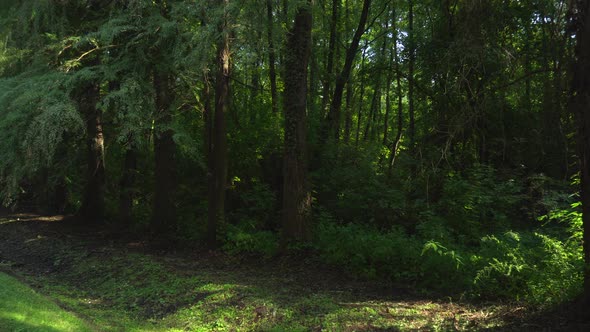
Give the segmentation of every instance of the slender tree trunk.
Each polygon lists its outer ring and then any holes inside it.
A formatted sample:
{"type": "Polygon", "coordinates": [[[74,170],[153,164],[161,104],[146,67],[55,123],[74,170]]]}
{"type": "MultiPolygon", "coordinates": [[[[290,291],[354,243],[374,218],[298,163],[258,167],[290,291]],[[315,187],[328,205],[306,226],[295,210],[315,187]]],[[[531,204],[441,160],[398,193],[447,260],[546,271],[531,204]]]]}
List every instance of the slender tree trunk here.
{"type": "Polygon", "coordinates": [[[345,101],[346,109],[345,119],[344,140],[345,143],[349,143],[351,134],[352,126],[352,112],[353,114],[352,107],[353,87],[352,83],[348,83],[350,84],[347,84],[347,89],[345,101]]]}
{"type": "Polygon", "coordinates": [[[78,102],[81,114],[83,114],[86,120],[87,140],[87,172],[86,177],[87,181],[84,191],[82,205],[78,214],[85,220],[92,223],[103,221],[104,217],[105,181],[105,158],[103,128],[102,117],[102,111],[96,107],[99,97],[100,90],[99,85],[94,82],[91,82],[81,87],[79,91],[79,100],[78,102]]]}
{"type": "Polygon", "coordinates": [[[154,208],[152,224],[152,233],[162,239],[171,238],[176,230],[176,213],[174,203],[174,195],[176,191],[175,156],[175,144],[173,140],[173,132],[170,128],[172,120],[172,109],[171,111],[172,98],[170,84],[170,78],[168,74],[155,70],[153,79],[154,85],[156,110],[155,125],[156,131],[154,137],[154,160],[155,164],[154,173],[155,179],[154,202],[154,208]]]}
{"type": "MultiPolygon", "coordinates": [[[[359,102],[357,116],[357,122],[355,140],[355,144],[358,146],[360,140],[360,136],[363,111],[364,100],[365,84],[365,80],[361,78],[360,93],[359,102]]],[[[361,60],[361,74],[364,70],[365,56],[365,52],[363,52],[361,60]]]]}
{"type": "Polygon", "coordinates": [[[383,130],[383,138],[382,142],[383,146],[388,146],[389,122],[391,111],[391,85],[393,70],[393,61],[394,57],[393,52],[398,48],[394,45],[394,50],[390,52],[388,63],[388,68],[390,68],[387,73],[385,93],[385,110],[383,130]]]}
{"type": "Polygon", "coordinates": [[[414,76],[415,54],[415,50],[413,20],[414,16],[413,11],[413,0],[409,0],[408,25],[409,54],[408,75],[408,96],[409,110],[408,108],[409,116],[409,128],[410,148],[413,154],[415,146],[415,124],[414,101],[414,76]]]}
{"type": "Polygon", "coordinates": [[[285,112],[284,165],[283,209],[282,217],[283,221],[282,240],[283,246],[290,241],[305,241],[310,239],[310,231],[309,227],[311,207],[311,198],[307,176],[307,143],[306,139],[307,131],[306,111],[307,95],[307,79],[308,63],[311,50],[311,34],[312,22],[311,1],[306,4],[301,4],[297,11],[294,25],[288,34],[285,70],[285,91],[284,106],[285,112]]]}
{"type": "Polygon", "coordinates": [[[329,38],[328,51],[326,63],[326,70],[324,79],[323,86],[322,112],[325,112],[328,102],[330,98],[330,94],[333,78],[334,57],[336,45],[337,34],[338,11],[340,4],[341,0],[332,0],[332,8],[330,24],[330,34],[329,38]]]}
{"type": "Polygon", "coordinates": [[[276,63],[276,56],[274,44],[273,34],[274,28],[273,13],[272,0],[266,0],[267,14],[267,21],[268,19],[267,33],[269,48],[269,75],[271,91],[271,105],[273,113],[278,113],[278,101],[276,71],[275,65],[276,63]]]}
{"type": "Polygon", "coordinates": [[[359,23],[352,40],[351,43],[346,52],[344,67],[337,78],[331,105],[322,134],[322,139],[325,143],[331,135],[337,142],[340,135],[340,130],[341,110],[343,93],[345,85],[348,82],[355,56],[358,50],[360,40],[365,30],[365,26],[368,18],[369,10],[372,0],[363,0],[363,7],[359,21],[359,23]]]}
{"type": "MultiPolygon", "coordinates": [[[[397,128],[396,135],[395,139],[391,145],[389,162],[388,171],[389,176],[391,176],[393,167],[396,159],[403,132],[403,98],[401,82],[401,75],[397,44],[398,42],[398,38],[397,25],[394,23],[393,27],[393,34],[394,38],[393,43],[394,46],[393,51],[395,61],[396,75],[396,84],[398,101],[397,102],[397,128]]],[[[396,14],[394,9],[392,14],[394,22],[396,22],[396,14]]]]}
{"type": "Polygon", "coordinates": [[[578,116],[579,136],[579,148],[581,175],[581,197],[583,213],[583,220],[584,242],[583,240],[585,262],[584,281],[584,300],[586,308],[590,307],[590,111],[588,107],[590,104],[590,10],[588,1],[578,1],[579,19],[577,23],[578,30],[576,34],[577,43],[576,48],[576,60],[574,64],[572,87],[572,93],[570,99],[570,110],[578,116]]]}
{"type": "Polygon", "coordinates": [[[227,178],[227,165],[228,161],[227,140],[226,115],[229,109],[230,67],[229,29],[228,22],[227,8],[229,4],[229,0],[218,0],[217,3],[224,11],[224,16],[218,28],[220,36],[217,45],[217,72],[215,94],[215,113],[213,123],[211,150],[209,158],[209,180],[208,229],[207,233],[208,245],[212,250],[217,247],[217,226],[225,220],[225,194],[227,178]]]}

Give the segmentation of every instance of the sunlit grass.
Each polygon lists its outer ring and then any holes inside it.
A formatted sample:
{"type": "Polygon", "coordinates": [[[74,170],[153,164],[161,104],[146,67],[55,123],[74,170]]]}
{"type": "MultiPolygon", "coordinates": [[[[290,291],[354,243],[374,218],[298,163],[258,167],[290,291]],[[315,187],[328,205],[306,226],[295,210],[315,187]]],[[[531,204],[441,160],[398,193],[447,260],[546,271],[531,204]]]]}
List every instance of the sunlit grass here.
{"type": "Polygon", "coordinates": [[[92,331],[86,323],[72,314],[62,309],[27,286],[21,283],[17,280],[3,273],[0,273],[0,324],[2,331],[22,331],[75,332],[92,331]]]}

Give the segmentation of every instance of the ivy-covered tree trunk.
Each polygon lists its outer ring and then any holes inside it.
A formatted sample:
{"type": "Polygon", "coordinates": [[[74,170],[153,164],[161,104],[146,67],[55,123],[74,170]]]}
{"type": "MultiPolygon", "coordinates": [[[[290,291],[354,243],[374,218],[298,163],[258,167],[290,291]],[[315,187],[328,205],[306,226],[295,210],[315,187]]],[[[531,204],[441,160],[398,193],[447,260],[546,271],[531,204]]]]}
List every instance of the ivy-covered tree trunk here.
{"type": "Polygon", "coordinates": [[[217,45],[217,69],[215,93],[215,111],[211,136],[211,142],[209,158],[208,230],[207,232],[208,246],[213,249],[217,246],[217,227],[225,218],[225,194],[227,179],[227,165],[228,161],[227,150],[227,135],[226,116],[229,109],[230,67],[230,33],[228,23],[227,8],[229,4],[229,0],[218,0],[218,5],[223,8],[224,14],[218,26],[218,31],[220,35],[217,45]]]}
{"type": "Polygon", "coordinates": [[[86,185],[84,190],[82,204],[78,214],[86,221],[91,222],[100,222],[104,220],[105,179],[105,159],[102,112],[96,105],[99,99],[100,89],[98,84],[94,82],[90,82],[80,87],[77,91],[79,108],[80,112],[84,116],[86,121],[87,159],[86,185]]]}
{"type": "Polygon", "coordinates": [[[574,65],[572,87],[572,93],[570,101],[570,108],[578,117],[579,149],[581,173],[581,197],[583,210],[584,252],[585,261],[584,286],[584,298],[586,307],[590,307],[590,107],[590,6],[587,1],[578,1],[578,20],[577,22],[578,30],[576,34],[577,41],[576,52],[576,61],[574,65]]]}
{"type": "Polygon", "coordinates": [[[307,72],[309,58],[311,50],[311,36],[312,20],[311,3],[309,2],[298,7],[293,27],[288,33],[285,69],[285,95],[284,99],[285,119],[284,150],[284,164],[283,209],[282,214],[283,224],[282,241],[284,245],[290,241],[304,241],[309,239],[310,235],[309,227],[311,207],[311,197],[308,186],[307,171],[307,126],[306,115],[307,93],[307,72]]]}

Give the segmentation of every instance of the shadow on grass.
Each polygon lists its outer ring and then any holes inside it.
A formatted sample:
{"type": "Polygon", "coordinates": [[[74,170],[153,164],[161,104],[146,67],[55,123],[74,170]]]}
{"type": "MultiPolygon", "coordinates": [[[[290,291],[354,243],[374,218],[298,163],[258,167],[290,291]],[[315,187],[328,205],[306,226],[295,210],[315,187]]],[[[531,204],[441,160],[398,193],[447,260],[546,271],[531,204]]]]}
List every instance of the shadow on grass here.
{"type": "Polygon", "coordinates": [[[25,274],[30,282],[71,309],[91,318],[93,323],[108,330],[132,330],[168,328],[203,330],[321,331],[393,331],[427,329],[451,330],[502,324],[494,321],[493,315],[477,314],[486,309],[467,305],[455,305],[423,296],[417,296],[402,288],[384,287],[347,280],[334,271],[304,263],[277,261],[242,264],[230,256],[204,252],[183,256],[145,251],[142,246],[132,245],[123,238],[118,242],[98,228],[72,228],[72,220],[21,215],[0,219],[0,232],[7,241],[0,241],[0,260],[16,262],[13,268],[25,274]]]}

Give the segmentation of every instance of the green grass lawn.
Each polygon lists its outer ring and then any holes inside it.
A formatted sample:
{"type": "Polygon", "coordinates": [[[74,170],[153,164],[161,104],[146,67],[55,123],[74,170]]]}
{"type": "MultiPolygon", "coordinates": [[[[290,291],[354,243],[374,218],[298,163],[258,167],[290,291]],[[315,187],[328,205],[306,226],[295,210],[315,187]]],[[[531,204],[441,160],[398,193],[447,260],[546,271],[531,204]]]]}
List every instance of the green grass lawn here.
{"type": "Polygon", "coordinates": [[[62,332],[70,331],[75,332],[91,331],[88,325],[82,320],[70,313],[64,310],[29,287],[15,279],[3,273],[0,273],[0,331],[33,331],[62,332]]]}

